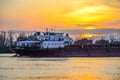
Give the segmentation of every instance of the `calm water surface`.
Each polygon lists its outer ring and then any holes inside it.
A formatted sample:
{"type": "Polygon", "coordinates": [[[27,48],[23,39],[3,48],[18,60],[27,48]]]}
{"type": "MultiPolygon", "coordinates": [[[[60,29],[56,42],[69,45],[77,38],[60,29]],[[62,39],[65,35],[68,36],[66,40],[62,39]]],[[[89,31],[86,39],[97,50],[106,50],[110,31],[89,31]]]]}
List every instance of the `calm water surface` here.
{"type": "Polygon", "coordinates": [[[120,57],[98,58],[84,58],[80,57],[74,58],[75,57],[69,58],[39,58],[21,57],[12,57],[13,54],[0,54],[0,80],[120,80],[120,57]]]}

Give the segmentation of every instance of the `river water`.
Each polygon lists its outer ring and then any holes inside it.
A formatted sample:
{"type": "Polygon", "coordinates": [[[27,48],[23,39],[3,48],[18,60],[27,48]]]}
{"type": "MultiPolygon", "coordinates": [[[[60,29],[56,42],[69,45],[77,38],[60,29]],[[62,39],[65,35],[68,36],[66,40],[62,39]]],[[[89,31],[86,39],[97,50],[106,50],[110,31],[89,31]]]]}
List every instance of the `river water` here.
{"type": "Polygon", "coordinates": [[[59,58],[51,58],[53,57],[47,58],[39,58],[21,57],[13,57],[12,58],[13,54],[0,54],[0,80],[120,80],[120,57],[110,57],[92,58],[94,57],[89,58],[77,57],[59,58]]]}

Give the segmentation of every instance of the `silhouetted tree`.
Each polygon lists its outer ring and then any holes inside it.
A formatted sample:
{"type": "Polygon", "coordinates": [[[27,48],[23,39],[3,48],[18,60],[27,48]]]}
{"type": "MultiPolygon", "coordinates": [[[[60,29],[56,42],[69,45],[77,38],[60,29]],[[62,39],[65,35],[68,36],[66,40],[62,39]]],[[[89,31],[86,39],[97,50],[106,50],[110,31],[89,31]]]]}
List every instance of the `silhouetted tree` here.
{"type": "Polygon", "coordinates": [[[91,40],[84,38],[79,40],[78,40],[74,42],[74,44],[79,45],[83,45],[92,44],[92,40],[91,40]]]}
{"type": "Polygon", "coordinates": [[[109,45],[109,41],[107,40],[102,39],[100,40],[99,40],[95,42],[96,44],[105,45],[109,45]]]}
{"type": "Polygon", "coordinates": [[[14,46],[13,45],[13,37],[14,33],[11,31],[9,31],[8,34],[9,39],[8,42],[10,42],[10,47],[14,46]]]}
{"type": "Polygon", "coordinates": [[[17,41],[20,41],[27,40],[27,35],[24,33],[20,33],[17,39],[17,41]]]}
{"type": "Polygon", "coordinates": [[[1,31],[0,34],[0,46],[5,46],[5,41],[6,35],[5,37],[6,33],[5,31],[1,31]]]}

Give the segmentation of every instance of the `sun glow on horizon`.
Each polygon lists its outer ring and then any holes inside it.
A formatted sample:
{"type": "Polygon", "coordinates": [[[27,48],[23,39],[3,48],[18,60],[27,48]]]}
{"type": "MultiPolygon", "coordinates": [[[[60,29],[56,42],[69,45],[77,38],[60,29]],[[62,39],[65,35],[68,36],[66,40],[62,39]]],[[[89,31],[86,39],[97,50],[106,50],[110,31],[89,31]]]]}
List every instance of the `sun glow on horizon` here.
{"type": "Polygon", "coordinates": [[[99,34],[95,34],[87,33],[83,33],[85,34],[80,34],[76,35],[75,39],[76,38],[78,39],[82,38],[85,38],[90,39],[94,37],[103,36],[105,35],[99,34]]]}
{"type": "Polygon", "coordinates": [[[93,37],[93,34],[85,33],[87,34],[83,34],[82,37],[85,38],[89,38],[93,37]]]}
{"type": "Polygon", "coordinates": [[[89,30],[98,29],[95,27],[86,27],[83,29],[89,30]]]}

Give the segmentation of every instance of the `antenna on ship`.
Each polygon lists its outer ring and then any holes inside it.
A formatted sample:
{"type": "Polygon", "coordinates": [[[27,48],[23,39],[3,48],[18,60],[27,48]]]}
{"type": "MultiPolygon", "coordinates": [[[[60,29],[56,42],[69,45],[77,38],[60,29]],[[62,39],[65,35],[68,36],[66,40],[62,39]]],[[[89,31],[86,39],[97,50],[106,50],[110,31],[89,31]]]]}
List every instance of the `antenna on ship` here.
{"type": "Polygon", "coordinates": [[[52,27],[51,30],[52,33],[54,31],[52,27]]]}
{"type": "Polygon", "coordinates": [[[48,28],[46,28],[46,32],[48,32],[48,28]]]}
{"type": "Polygon", "coordinates": [[[56,24],[54,27],[54,31],[55,33],[56,24]]]}

